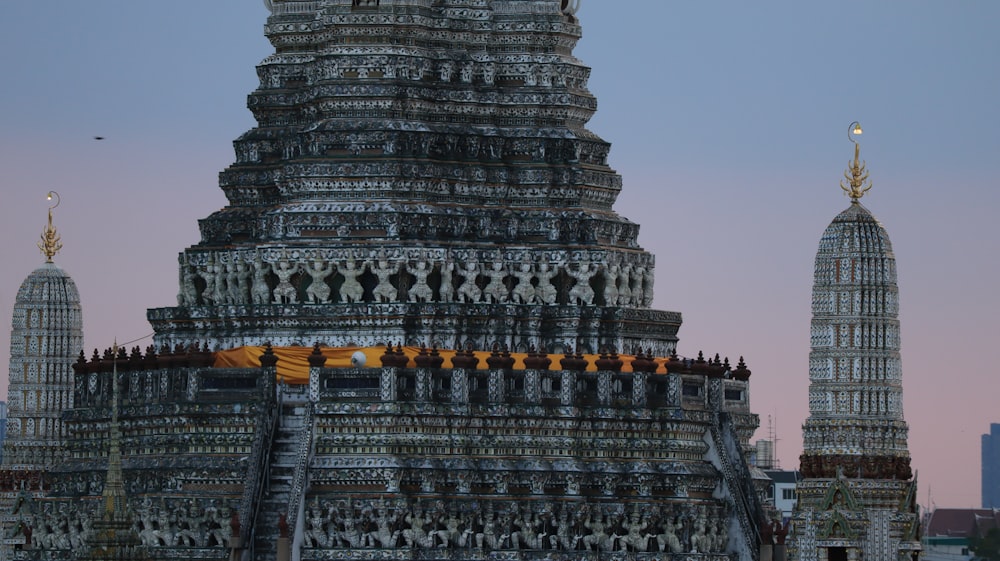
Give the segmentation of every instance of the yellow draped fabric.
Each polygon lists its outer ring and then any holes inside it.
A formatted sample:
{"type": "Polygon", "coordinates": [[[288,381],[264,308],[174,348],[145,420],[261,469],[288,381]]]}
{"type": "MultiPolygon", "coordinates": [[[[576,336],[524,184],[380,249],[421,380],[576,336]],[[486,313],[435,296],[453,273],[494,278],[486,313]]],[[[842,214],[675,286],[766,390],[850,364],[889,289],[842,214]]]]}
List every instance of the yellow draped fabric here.
{"type": "MultiPolygon", "coordinates": [[[[312,347],[274,347],[273,352],[278,357],[277,374],[288,384],[307,384],[309,380],[309,370],[308,357],[314,352],[312,347]]],[[[366,367],[381,367],[381,357],[385,352],[385,347],[350,347],[340,348],[322,347],[321,352],[326,358],[325,368],[350,367],[352,355],[360,350],[366,357],[366,367]]],[[[266,348],[257,346],[245,346],[227,350],[216,352],[214,366],[220,368],[237,368],[260,367],[260,357],[266,348]]],[[[515,359],[514,369],[523,371],[527,353],[511,353],[511,357],[515,359]]],[[[478,369],[488,369],[486,359],[492,354],[487,351],[475,351],[474,353],[479,360],[478,369]]],[[[413,359],[420,351],[420,347],[403,347],[404,352],[410,360],[408,366],[415,366],[413,359]]],[[[587,371],[597,371],[595,364],[600,355],[589,354],[583,356],[588,362],[587,371]]],[[[622,372],[631,372],[631,363],[634,355],[618,355],[623,362],[622,372]]],[[[455,350],[440,350],[439,353],[445,360],[444,366],[450,366],[450,360],[455,354],[455,350]]],[[[562,354],[548,354],[548,358],[552,360],[551,369],[558,369],[560,360],[566,356],[562,354]]]]}

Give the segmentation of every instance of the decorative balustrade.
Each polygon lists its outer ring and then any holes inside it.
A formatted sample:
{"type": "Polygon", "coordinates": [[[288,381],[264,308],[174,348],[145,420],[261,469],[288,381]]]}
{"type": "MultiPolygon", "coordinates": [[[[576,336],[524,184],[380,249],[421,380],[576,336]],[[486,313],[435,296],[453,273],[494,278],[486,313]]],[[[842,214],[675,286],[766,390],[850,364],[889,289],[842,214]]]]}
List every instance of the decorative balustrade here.
{"type": "MultiPolygon", "coordinates": [[[[750,373],[742,359],[734,369],[725,358],[705,359],[701,352],[697,359],[657,358],[640,353],[628,359],[631,372],[621,372],[627,362],[614,353],[604,353],[591,362],[581,354],[568,353],[556,363],[543,352],[530,351],[516,367],[511,353],[496,349],[485,359],[487,370],[472,351],[457,351],[446,365],[445,351],[423,349],[416,357],[408,357],[400,347],[389,347],[381,357],[381,367],[311,368],[309,381],[317,400],[450,403],[475,405],[494,404],[576,407],[676,407],[749,413],[748,384],[750,373]],[[708,391],[709,380],[721,380],[716,395],[708,391]]],[[[76,374],[75,402],[79,408],[109,406],[111,371],[116,366],[123,375],[123,405],[186,401],[195,402],[242,401],[274,384],[265,380],[259,368],[214,368],[215,354],[199,346],[189,348],[164,349],[158,354],[149,347],[144,355],[135,347],[129,355],[122,348],[116,357],[109,349],[102,356],[95,350],[90,362],[81,355],[74,367],[76,374]]]]}

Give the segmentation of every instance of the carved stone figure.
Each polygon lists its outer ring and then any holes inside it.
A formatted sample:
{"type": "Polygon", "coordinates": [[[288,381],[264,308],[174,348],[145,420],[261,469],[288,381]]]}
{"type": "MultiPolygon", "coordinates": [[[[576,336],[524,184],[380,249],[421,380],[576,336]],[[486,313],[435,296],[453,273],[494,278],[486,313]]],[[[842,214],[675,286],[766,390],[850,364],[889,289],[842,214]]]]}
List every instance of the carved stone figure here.
{"type": "Polygon", "coordinates": [[[276,304],[288,303],[293,304],[297,302],[297,292],[295,287],[291,284],[290,280],[292,276],[301,270],[301,265],[297,263],[293,265],[288,260],[281,259],[273,269],[274,274],[278,277],[278,284],[273,291],[273,302],[276,304]]]}
{"type": "Polygon", "coordinates": [[[223,304],[216,300],[217,293],[216,284],[216,274],[214,261],[210,260],[206,264],[199,268],[198,273],[205,282],[205,287],[201,294],[203,304],[208,305],[212,305],[223,304]]]}
{"type": "Polygon", "coordinates": [[[343,267],[338,266],[338,272],[345,278],[340,288],[341,302],[353,303],[360,302],[363,296],[363,288],[358,279],[367,264],[363,265],[361,269],[357,269],[355,260],[347,260],[343,267]]]}
{"type": "Polygon", "coordinates": [[[619,305],[622,306],[631,306],[632,300],[631,284],[632,266],[629,264],[625,264],[621,269],[618,279],[619,305]]]}
{"type": "Polygon", "coordinates": [[[465,269],[459,269],[459,275],[463,277],[464,281],[458,288],[457,293],[460,300],[469,303],[475,303],[480,301],[483,293],[476,283],[478,276],[478,263],[471,261],[466,264],[465,269]]]}
{"type": "Polygon", "coordinates": [[[271,269],[270,264],[264,262],[258,257],[256,260],[253,274],[252,295],[252,300],[254,304],[258,305],[269,304],[271,295],[270,288],[267,282],[267,276],[271,269]]]}
{"type": "Polygon", "coordinates": [[[247,264],[242,261],[236,264],[236,288],[234,292],[232,285],[229,287],[233,298],[233,303],[239,305],[246,304],[250,298],[251,290],[250,277],[251,279],[251,272],[247,264]]]}
{"type": "Polygon", "coordinates": [[[542,262],[538,264],[535,276],[537,283],[535,290],[537,297],[543,304],[548,305],[556,304],[558,293],[557,288],[550,282],[554,277],[558,275],[559,271],[555,268],[551,268],[547,262],[542,262]]]}
{"type": "Polygon", "coordinates": [[[593,305],[594,293],[593,289],[590,284],[591,278],[596,274],[597,270],[596,265],[592,263],[580,263],[578,271],[567,267],[567,272],[576,280],[576,284],[569,290],[569,298],[571,303],[577,303],[581,305],[588,306],[593,305]]]}
{"type": "Polygon", "coordinates": [[[325,279],[333,273],[335,265],[329,264],[316,260],[312,267],[306,268],[306,272],[310,275],[312,282],[306,290],[307,297],[310,303],[320,303],[324,304],[329,302],[331,290],[325,279]]]}
{"type": "Polygon", "coordinates": [[[347,505],[342,509],[340,517],[335,512],[331,511],[331,520],[339,526],[340,530],[340,539],[347,547],[354,548],[360,547],[362,534],[358,525],[358,521],[354,515],[353,509],[351,505],[347,505]]]}
{"type": "Polygon", "coordinates": [[[455,297],[453,281],[453,276],[455,265],[451,262],[445,262],[440,267],[440,280],[439,297],[441,302],[449,303],[454,301],[455,297]]]}
{"type": "Polygon", "coordinates": [[[649,539],[654,536],[645,532],[649,525],[648,521],[640,518],[640,514],[637,512],[632,514],[630,519],[622,522],[622,526],[628,533],[618,539],[621,545],[620,550],[625,550],[641,552],[646,552],[648,549],[649,539]]]}
{"type": "Polygon", "coordinates": [[[433,547],[434,542],[434,538],[427,533],[426,527],[433,522],[433,518],[429,516],[425,517],[422,509],[417,509],[415,514],[408,514],[404,520],[410,527],[403,530],[403,534],[407,547],[429,548],[433,547]]]}
{"type": "Polygon", "coordinates": [[[386,508],[383,505],[378,512],[378,518],[376,519],[377,529],[375,537],[382,548],[392,548],[396,547],[400,531],[393,529],[396,522],[396,515],[390,517],[386,508]]]}
{"type": "Polygon", "coordinates": [[[178,305],[183,306],[194,306],[198,304],[198,299],[197,290],[194,282],[196,275],[188,263],[185,255],[182,261],[180,272],[181,279],[180,284],[180,290],[178,296],[178,305]]]}
{"type": "Polygon", "coordinates": [[[583,542],[586,549],[597,551],[610,551],[611,537],[607,534],[606,530],[608,526],[605,522],[600,511],[597,509],[596,513],[592,513],[584,523],[584,527],[591,532],[583,537],[583,542]]]}
{"type": "Polygon", "coordinates": [[[391,282],[391,276],[398,273],[402,267],[402,263],[390,264],[385,260],[379,260],[376,267],[371,261],[365,262],[373,274],[377,277],[378,281],[376,286],[373,291],[373,295],[377,302],[394,302],[398,300],[398,290],[391,282]]]}
{"type": "Polygon", "coordinates": [[[706,533],[706,523],[703,516],[699,516],[695,523],[695,529],[693,534],[691,537],[691,553],[709,553],[712,544],[706,533]]]}
{"type": "Polygon", "coordinates": [[[504,282],[508,275],[502,262],[496,260],[489,269],[485,269],[483,273],[489,280],[483,292],[486,301],[490,303],[504,303],[508,301],[508,290],[504,282]]]}
{"type": "Polygon", "coordinates": [[[641,307],[645,299],[644,290],[645,272],[646,270],[644,266],[636,266],[633,271],[630,279],[631,289],[631,302],[632,306],[641,307]]]}
{"type": "Polygon", "coordinates": [[[643,298],[642,299],[641,306],[649,308],[652,305],[654,296],[655,273],[653,268],[651,267],[645,269],[642,281],[643,298]]]}
{"type": "Polygon", "coordinates": [[[325,548],[330,545],[327,534],[324,528],[326,524],[326,519],[323,513],[317,506],[310,510],[306,520],[307,528],[304,534],[304,540],[305,547],[320,548],[325,548]]]}
{"type": "Polygon", "coordinates": [[[225,300],[227,304],[240,304],[241,298],[239,291],[239,278],[237,268],[235,263],[230,263],[225,266],[225,270],[224,274],[225,278],[225,285],[226,289],[225,300]]]}
{"type": "Polygon", "coordinates": [[[414,277],[414,282],[408,292],[408,298],[410,302],[428,302],[432,300],[433,296],[433,292],[427,281],[430,272],[427,268],[427,263],[424,261],[418,261],[413,268],[408,268],[408,272],[414,277]]]}
{"type": "Polygon", "coordinates": [[[518,280],[512,291],[512,299],[515,303],[522,304],[532,304],[536,301],[535,288],[532,283],[534,276],[530,263],[521,263],[511,274],[518,280]]]}
{"type": "Polygon", "coordinates": [[[619,295],[617,285],[618,281],[619,265],[610,265],[603,268],[601,272],[604,279],[604,304],[608,306],[614,306],[618,305],[619,295]]]}
{"type": "Polygon", "coordinates": [[[677,528],[673,521],[671,516],[665,516],[661,527],[663,531],[656,536],[660,552],[682,553],[683,547],[676,533],[677,528]]]}

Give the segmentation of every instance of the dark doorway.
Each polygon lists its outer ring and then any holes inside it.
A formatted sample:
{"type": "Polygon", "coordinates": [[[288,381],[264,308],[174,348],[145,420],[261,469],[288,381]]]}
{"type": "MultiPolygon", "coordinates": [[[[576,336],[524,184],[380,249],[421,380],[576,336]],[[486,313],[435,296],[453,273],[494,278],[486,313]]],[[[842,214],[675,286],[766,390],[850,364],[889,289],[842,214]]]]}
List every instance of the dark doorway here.
{"type": "Polygon", "coordinates": [[[830,548],[827,548],[828,555],[827,557],[828,561],[848,561],[847,549],[843,547],[834,547],[830,548]]]}

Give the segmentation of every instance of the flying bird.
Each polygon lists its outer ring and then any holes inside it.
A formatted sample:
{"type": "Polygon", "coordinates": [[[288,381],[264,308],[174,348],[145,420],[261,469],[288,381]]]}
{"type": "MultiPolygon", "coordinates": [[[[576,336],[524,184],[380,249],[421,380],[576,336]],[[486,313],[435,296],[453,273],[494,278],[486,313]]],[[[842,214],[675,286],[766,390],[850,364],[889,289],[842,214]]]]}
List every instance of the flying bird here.
{"type": "Polygon", "coordinates": [[[93,139],[96,140],[102,140],[106,137],[100,136],[94,136],[93,139]]]}

